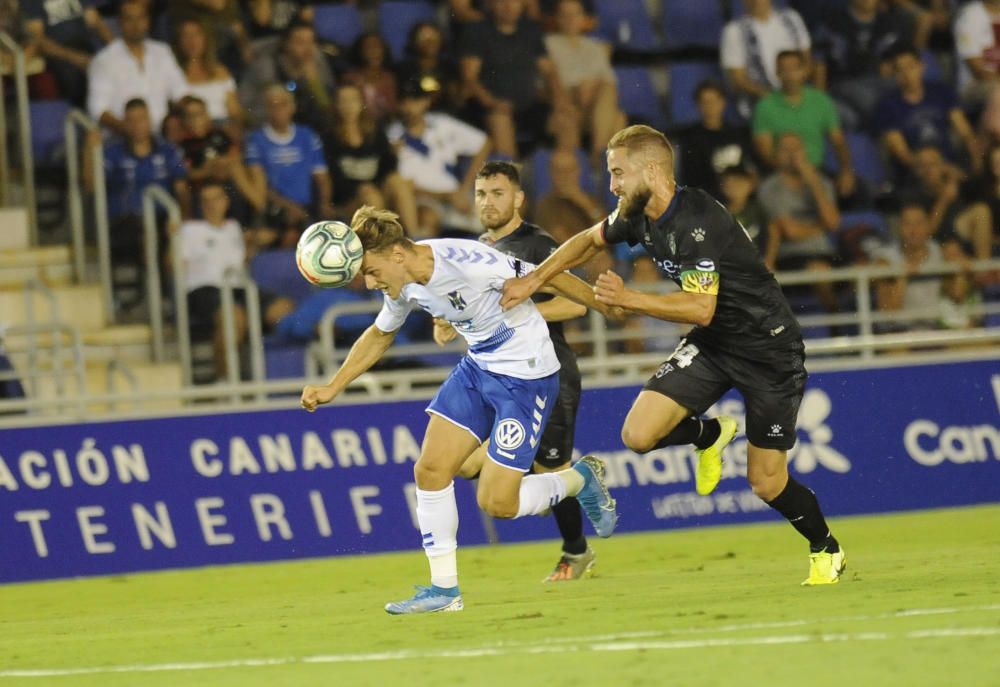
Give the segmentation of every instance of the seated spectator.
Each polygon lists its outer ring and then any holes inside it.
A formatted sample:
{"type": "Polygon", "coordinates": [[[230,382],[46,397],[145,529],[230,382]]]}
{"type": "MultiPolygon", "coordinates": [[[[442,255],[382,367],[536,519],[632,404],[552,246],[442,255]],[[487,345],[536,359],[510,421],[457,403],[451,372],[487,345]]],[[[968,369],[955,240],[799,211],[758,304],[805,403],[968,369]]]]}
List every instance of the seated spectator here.
{"type": "Polygon", "coordinates": [[[412,183],[416,192],[419,211],[419,228],[432,223],[431,217],[424,217],[428,210],[437,216],[445,226],[477,233],[482,229],[473,211],[472,195],[476,172],[485,162],[491,150],[491,141],[485,133],[447,114],[429,111],[432,94],[424,89],[423,80],[403,84],[400,95],[399,112],[400,120],[391,124],[387,131],[388,138],[395,147],[398,160],[398,170],[401,176],[412,183]],[[471,158],[471,162],[462,176],[458,176],[458,166],[462,158],[471,158]]]}
{"type": "Polygon", "coordinates": [[[279,240],[284,246],[293,245],[302,229],[312,220],[333,217],[332,190],[322,144],[317,134],[306,125],[292,123],[295,113],[295,100],[283,84],[273,84],[264,91],[267,124],[251,133],[247,138],[245,158],[255,191],[254,198],[266,198],[268,215],[280,236],[279,240]]]}
{"type": "Polygon", "coordinates": [[[228,120],[234,124],[236,131],[242,122],[242,108],[237,97],[237,89],[236,84],[228,69],[218,61],[214,46],[202,25],[195,20],[186,20],[177,27],[175,53],[188,84],[187,93],[198,97],[206,104],[210,118],[214,121],[221,122],[228,120]]]}
{"type": "Polygon", "coordinates": [[[261,40],[272,41],[279,38],[291,24],[299,22],[312,25],[314,18],[314,12],[312,0],[247,0],[247,23],[250,40],[259,45],[261,40]]]}
{"type": "Polygon", "coordinates": [[[817,83],[824,84],[837,103],[846,129],[856,130],[871,117],[885,88],[882,64],[890,49],[900,42],[903,30],[890,12],[880,9],[878,0],[849,0],[845,7],[839,8],[826,18],[815,39],[821,56],[817,83]]]}
{"type": "Polygon", "coordinates": [[[396,78],[389,65],[389,50],[387,44],[378,33],[369,32],[362,35],[356,40],[351,52],[353,68],[345,74],[345,81],[358,87],[362,92],[366,108],[378,122],[396,111],[397,89],[396,78]]]}
{"type": "Polygon", "coordinates": [[[483,124],[493,140],[497,154],[513,159],[518,157],[518,139],[535,146],[544,136],[551,109],[537,89],[542,76],[553,111],[567,111],[571,106],[554,64],[546,54],[540,24],[524,16],[524,0],[492,0],[490,19],[466,26],[462,32],[460,53],[463,96],[466,101],[463,118],[477,125],[483,124]]]}
{"type": "Polygon", "coordinates": [[[958,11],[953,28],[957,57],[959,62],[958,87],[961,98],[966,107],[975,108],[981,106],[995,88],[1000,77],[1000,37],[995,29],[1000,23],[1000,0],[977,0],[964,4],[958,11]]]}
{"type": "MultiPolygon", "coordinates": [[[[207,182],[201,186],[199,198],[203,219],[184,221],[173,238],[173,250],[179,252],[183,261],[182,279],[187,297],[189,316],[193,326],[210,324],[211,328],[216,371],[219,377],[226,377],[226,345],[221,314],[221,291],[227,269],[242,269],[246,259],[246,251],[242,229],[235,220],[227,218],[229,200],[222,185],[214,182],[207,182]]],[[[237,344],[245,341],[247,332],[247,317],[243,300],[243,291],[239,290],[234,295],[237,301],[234,305],[234,320],[237,344]]]]}
{"type": "MultiPolygon", "coordinates": [[[[994,144],[987,151],[985,158],[985,167],[980,184],[980,192],[990,210],[992,218],[1000,218],[1000,144],[994,144]]],[[[989,249],[981,245],[976,246],[973,254],[978,259],[984,259],[988,256],[995,257],[1000,257],[1000,228],[994,224],[989,249]]],[[[995,275],[995,281],[1000,281],[1000,275],[995,275]]]]}
{"type": "MultiPolygon", "coordinates": [[[[488,0],[449,0],[449,14],[453,25],[452,29],[459,33],[462,26],[488,20],[488,13],[485,6],[488,4],[488,0]]],[[[534,21],[542,21],[542,13],[540,0],[524,0],[524,11],[526,16],[534,21]]]]}
{"type": "Polygon", "coordinates": [[[25,23],[24,27],[29,41],[34,44],[38,54],[45,58],[48,71],[52,73],[61,97],[80,107],[86,106],[87,85],[86,73],[94,52],[93,48],[95,35],[104,43],[112,42],[114,36],[92,3],[75,0],[62,0],[57,2],[38,0],[21,0],[20,7],[25,23]]]}
{"type": "Polygon", "coordinates": [[[877,329],[883,331],[908,331],[947,328],[965,328],[972,324],[966,307],[972,294],[971,283],[967,276],[961,273],[949,276],[919,274],[920,270],[944,266],[949,262],[941,246],[931,238],[932,224],[925,208],[921,204],[909,203],[901,208],[899,223],[899,239],[880,248],[872,257],[876,264],[905,268],[905,275],[878,281],[875,286],[876,305],[880,312],[914,311],[922,313],[904,321],[896,320],[877,325],[877,329]]]}
{"type": "Polygon", "coordinates": [[[247,168],[243,163],[239,148],[223,128],[213,125],[204,102],[195,96],[186,96],[180,103],[183,130],[180,145],[183,151],[192,193],[196,192],[202,183],[211,182],[222,184],[230,200],[230,213],[244,226],[251,224],[254,215],[265,208],[266,198],[257,196],[247,168]]]}
{"type": "Polygon", "coordinates": [[[679,179],[685,184],[704,189],[721,201],[720,174],[734,165],[753,169],[753,155],[749,130],[745,127],[730,125],[725,122],[726,100],[721,84],[706,80],[697,86],[694,95],[701,119],[699,123],[683,131],[678,138],[681,150],[679,179]]]}
{"type": "Polygon", "coordinates": [[[914,161],[914,151],[920,147],[931,146],[946,152],[948,159],[957,160],[959,156],[952,146],[950,133],[954,132],[962,141],[971,164],[978,168],[981,161],[978,144],[971,126],[959,106],[957,97],[952,88],[944,83],[926,83],[924,79],[924,64],[919,54],[911,48],[903,47],[893,52],[891,62],[897,89],[885,96],[877,108],[876,128],[890,154],[896,169],[896,176],[901,181],[905,180],[914,161]]]}
{"type": "Polygon", "coordinates": [[[405,58],[396,68],[399,84],[420,80],[424,82],[426,90],[434,93],[432,100],[432,109],[451,110],[457,103],[458,72],[456,66],[443,49],[444,39],[440,27],[430,22],[419,22],[413,26],[410,32],[405,50],[405,58]]]}
{"type": "Polygon", "coordinates": [[[580,184],[581,169],[576,153],[568,150],[557,149],[552,152],[549,161],[549,174],[552,181],[552,188],[540,198],[533,214],[534,222],[550,233],[558,243],[562,243],[582,230],[594,225],[607,214],[601,204],[584,190],[580,184]]]}
{"type": "Polygon", "coordinates": [[[924,146],[915,151],[913,163],[913,181],[900,191],[899,196],[904,204],[921,204],[929,214],[932,237],[943,246],[948,259],[957,259],[972,255],[984,259],[989,258],[993,232],[993,217],[988,204],[972,194],[963,194],[962,184],[964,177],[962,171],[947,162],[939,149],[929,146],[924,146]]]}
{"type": "Polygon", "coordinates": [[[251,121],[260,122],[266,118],[265,94],[272,83],[284,83],[294,95],[296,110],[296,122],[303,124],[320,133],[326,133],[336,82],[332,71],[326,59],[317,46],[315,30],[310,24],[292,23],[285,32],[278,53],[263,53],[255,59],[241,79],[239,91],[240,100],[251,121]]]}
{"type": "Polygon", "coordinates": [[[560,81],[569,94],[579,130],[590,135],[591,161],[596,168],[603,167],[607,143],[613,134],[627,125],[627,119],[618,104],[617,82],[610,60],[611,49],[609,45],[585,34],[587,17],[581,0],[559,0],[556,7],[556,22],[558,31],[545,36],[545,47],[558,73],[560,81]]]}
{"type": "Polygon", "coordinates": [[[768,222],[763,209],[756,198],[757,182],[756,176],[750,171],[742,167],[734,166],[723,171],[721,178],[721,192],[724,204],[731,214],[741,225],[757,248],[769,270],[775,271],[781,238],[777,223],[768,222]]]}
{"type": "Polygon", "coordinates": [[[404,227],[416,227],[418,223],[416,203],[412,184],[398,175],[396,156],[384,133],[365,106],[360,88],[346,83],[340,87],[336,95],[330,136],[323,143],[333,183],[333,201],[339,216],[351,217],[356,209],[365,204],[377,207],[388,207],[399,214],[404,227]]]}
{"type": "MultiPolygon", "coordinates": [[[[124,139],[107,145],[104,150],[105,187],[107,194],[111,256],[115,266],[130,266],[138,270],[144,260],[143,195],[147,187],[156,185],[175,195],[184,216],[190,216],[190,199],[181,152],[172,144],[156,138],[153,133],[149,109],[141,99],[133,99],[125,105],[123,121],[124,139]]],[[[121,271],[115,269],[113,276],[116,287],[137,287],[139,276],[121,277],[121,271]]],[[[83,165],[83,178],[85,189],[92,191],[94,182],[90,165],[83,165]]],[[[131,299],[122,297],[119,305],[136,305],[141,295],[136,291],[131,299]]],[[[96,144],[99,139],[93,132],[87,139],[88,148],[96,144]]]]}
{"type": "Polygon", "coordinates": [[[777,64],[781,87],[760,100],[754,110],[753,135],[758,154],[763,162],[769,166],[777,166],[775,144],[777,137],[786,132],[795,133],[804,146],[807,159],[812,166],[819,168],[824,163],[827,140],[831,143],[839,165],[836,187],[840,196],[849,196],[854,192],[856,183],[850,153],[832,99],[822,91],[806,85],[806,58],[800,52],[786,51],[778,55],[777,64]]]}
{"type": "Polygon", "coordinates": [[[105,126],[122,135],[126,134],[123,120],[125,104],[137,98],[145,101],[154,130],[158,131],[167,115],[170,103],[185,95],[188,89],[187,82],[168,44],[148,39],[149,17],[144,3],[137,0],[125,0],[119,8],[119,24],[122,37],[113,41],[94,56],[88,68],[89,87],[88,108],[91,116],[105,126]]]}
{"type": "MultiPolygon", "coordinates": [[[[778,137],[775,155],[776,171],[761,183],[758,193],[758,197],[768,222],[774,222],[781,238],[775,266],[780,270],[829,270],[836,261],[836,251],[830,235],[841,224],[833,186],[808,159],[801,138],[793,132],[785,132],[778,137]]],[[[830,312],[836,312],[838,307],[832,283],[818,284],[815,290],[823,305],[830,312]]]]}
{"type": "Polygon", "coordinates": [[[721,38],[720,55],[721,65],[732,88],[738,98],[738,107],[743,117],[749,119],[755,102],[780,86],[776,66],[778,54],[785,51],[797,51],[807,55],[812,46],[810,34],[798,13],[791,9],[776,9],[772,7],[772,0],[744,0],[745,15],[726,23],[721,38]]]}
{"type": "Polygon", "coordinates": [[[951,10],[952,0],[893,0],[897,15],[905,17],[909,23],[904,38],[907,43],[919,50],[930,48],[951,51],[953,47],[950,33],[952,20],[951,10]]]}

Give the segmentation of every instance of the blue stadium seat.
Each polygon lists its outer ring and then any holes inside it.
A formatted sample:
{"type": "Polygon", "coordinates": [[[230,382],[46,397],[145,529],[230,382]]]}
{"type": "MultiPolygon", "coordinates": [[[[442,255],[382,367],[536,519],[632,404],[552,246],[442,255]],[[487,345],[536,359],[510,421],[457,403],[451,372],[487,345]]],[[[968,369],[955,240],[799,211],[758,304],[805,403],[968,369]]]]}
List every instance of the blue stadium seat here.
{"type": "Polygon", "coordinates": [[[318,37],[344,47],[352,45],[357,38],[364,32],[364,27],[362,17],[357,7],[351,4],[320,4],[315,6],[314,15],[314,26],[318,37]]]}
{"type": "Polygon", "coordinates": [[[265,364],[265,375],[267,379],[296,378],[301,378],[305,376],[305,355],[307,347],[305,343],[291,341],[277,337],[266,337],[264,342],[265,364]]]}
{"type": "MultiPolygon", "coordinates": [[[[730,4],[730,17],[737,18],[743,16],[745,12],[745,8],[743,0],[729,0],[730,4]]],[[[789,4],[788,0],[772,0],[772,7],[777,8],[787,8],[789,4]]],[[[811,4],[821,5],[823,2],[816,2],[816,0],[812,0],[811,4]]]]}
{"type": "Polygon", "coordinates": [[[925,67],[924,78],[925,82],[945,83],[949,83],[954,80],[949,78],[939,57],[933,51],[924,49],[921,53],[921,57],[925,67]]]}
{"type": "Polygon", "coordinates": [[[724,21],[721,4],[716,0],[665,0],[662,9],[662,31],[665,47],[671,50],[690,46],[718,49],[724,21]]]}
{"type": "Polygon", "coordinates": [[[598,22],[597,35],[617,47],[637,52],[652,52],[660,49],[661,43],[655,32],[652,21],[643,0],[596,0],[595,5],[598,22]]]}
{"type": "Polygon", "coordinates": [[[436,17],[434,7],[423,0],[387,0],[378,5],[378,20],[379,32],[389,45],[393,60],[402,60],[410,31],[415,24],[426,21],[436,23],[436,17]]]}
{"type": "Polygon", "coordinates": [[[619,102],[622,109],[631,119],[639,121],[661,129],[665,127],[665,117],[649,71],[644,67],[615,67],[614,70],[618,79],[619,97],[619,102]]]}
{"type": "Polygon", "coordinates": [[[673,63],[668,67],[669,83],[669,106],[670,122],[673,127],[690,125],[698,122],[700,118],[695,99],[695,90],[702,81],[712,79],[722,83],[722,73],[717,63],[701,62],[690,62],[686,63],[673,63]]]}
{"type": "Polygon", "coordinates": [[[70,109],[69,102],[62,100],[47,100],[29,102],[29,114],[31,125],[31,144],[36,166],[50,166],[53,162],[57,152],[64,145],[64,125],[65,119],[70,109]]]}
{"type": "MultiPolygon", "coordinates": [[[[877,189],[886,181],[887,175],[882,154],[875,140],[867,134],[860,132],[845,132],[848,147],[851,153],[855,175],[877,189]]],[[[823,167],[834,173],[840,170],[831,146],[828,144],[823,167]]]]}
{"type": "MultiPolygon", "coordinates": [[[[548,149],[539,148],[533,154],[530,162],[532,183],[531,188],[531,198],[536,201],[547,193],[552,187],[552,180],[549,167],[552,151],[548,149]]],[[[589,163],[586,153],[581,149],[577,149],[576,154],[580,168],[579,181],[582,189],[592,195],[596,190],[593,179],[589,172],[589,163]]]]}
{"type": "Polygon", "coordinates": [[[857,212],[845,212],[840,215],[841,221],[837,231],[847,230],[853,227],[868,226],[878,231],[882,236],[887,238],[889,235],[889,227],[883,214],[875,211],[859,211],[857,212]]]}
{"type": "Polygon", "coordinates": [[[297,302],[309,296],[314,288],[301,276],[296,265],[294,249],[264,251],[256,254],[250,264],[251,275],[260,290],[274,294],[285,296],[297,302]]]}

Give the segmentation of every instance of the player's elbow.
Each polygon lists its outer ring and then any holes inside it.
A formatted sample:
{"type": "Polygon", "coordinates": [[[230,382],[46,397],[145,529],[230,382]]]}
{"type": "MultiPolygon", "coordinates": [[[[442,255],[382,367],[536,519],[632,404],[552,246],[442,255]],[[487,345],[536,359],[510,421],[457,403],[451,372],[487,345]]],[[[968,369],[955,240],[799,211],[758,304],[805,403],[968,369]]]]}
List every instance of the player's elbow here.
{"type": "Polygon", "coordinates": [[[713,296],[699,295],[695,302],[696,306],[693,318],[693,323],[702,326],[708,326],[713,320],[716,308],[717,299],[713,296]]]}

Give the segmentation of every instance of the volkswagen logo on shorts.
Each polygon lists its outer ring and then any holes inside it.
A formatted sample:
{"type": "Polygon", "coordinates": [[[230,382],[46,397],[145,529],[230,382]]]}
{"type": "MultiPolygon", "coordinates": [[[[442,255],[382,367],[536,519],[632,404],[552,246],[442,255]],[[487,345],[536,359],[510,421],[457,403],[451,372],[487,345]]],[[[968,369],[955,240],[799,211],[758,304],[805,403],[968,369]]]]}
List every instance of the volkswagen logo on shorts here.
{"type": "Polygon", "coordinates": [[[510,451],[517,449],[525,441],[525,430],[521,423],[515,419],[509,418],[501,421],[495,430],[494,437],[496,443],[499,448],[510,451]]]}

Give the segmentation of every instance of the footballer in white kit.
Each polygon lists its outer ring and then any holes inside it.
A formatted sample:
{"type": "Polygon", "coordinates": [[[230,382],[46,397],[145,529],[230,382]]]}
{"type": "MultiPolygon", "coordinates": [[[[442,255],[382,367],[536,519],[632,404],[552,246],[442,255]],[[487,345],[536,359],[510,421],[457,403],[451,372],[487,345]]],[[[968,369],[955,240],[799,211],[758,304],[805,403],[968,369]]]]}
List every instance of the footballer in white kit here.
{"type": "MultiPolygon", "coordinates": [[[[387,613],[402,614],[462,610],[464,601],[459,591],[456,559],[458,516],[453,479],[463,464],[475,451],[488,450],[479,480],[478,503],[493,517],[510,518],[540,514],[568,496],[576,496],[600,536],[610,536],[618,519],[614,503],[603,482],[604,465],[588,455],[572,469],[554,473],[525,475],[533,463],[537,444],[559,392],[559,366],[545,321],[530,300],[506,312],[499,306],[504,280],[522,275],[533,268],[488,246],[469,240],[434,239],[417,243],[407,238],[394,213],[365,206],[356,212],[351,225],[363,243],[365,253],[361,268],[368,288],[382,290],[386,298],[375,323],[358,338],[344,362],[327,385],[305,387],[301,405],[309,411],[331,400],[381,358],[404,322],[412,304],[450,322],[468,343],[468,352],[445,381],[427,409],[430,417],[420,456],[414,468],[417,502],[417,518],[431,570],[431,586],[418,586],[414,597],[385,605],[387,613]]],[[[566,273],[549,283],[564,296],[600,310],[588,285],[566,273]]]]}

